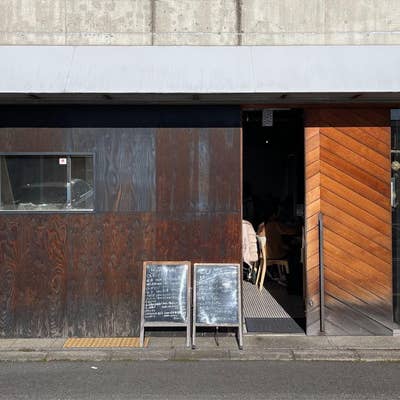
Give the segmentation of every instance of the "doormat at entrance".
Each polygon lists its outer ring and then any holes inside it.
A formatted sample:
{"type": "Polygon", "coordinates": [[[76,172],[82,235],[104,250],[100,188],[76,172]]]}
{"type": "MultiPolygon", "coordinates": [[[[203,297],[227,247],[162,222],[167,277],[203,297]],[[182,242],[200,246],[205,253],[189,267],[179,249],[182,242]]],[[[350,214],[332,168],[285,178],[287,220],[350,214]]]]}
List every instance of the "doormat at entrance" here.
{"type": "Polygon", "coordinates": [[[247,332],[256,332],[284,334],[288,333],[291,334],[304,334],[303,329],[296,323],[294,319],[290,318],[245,318],[247,332]]]}
{"type": "MultiPolygon", "coordinates": [[[[70,338],[66,340],[63,347],[66,348],[120,348],[124,347],[139,348],[140,346],[140,339],[135,337],[125,337],[123,338],[70,338]]],[[[148,345],[149,338],[145,338],[144,347],[147,347],[148,345]]]]}

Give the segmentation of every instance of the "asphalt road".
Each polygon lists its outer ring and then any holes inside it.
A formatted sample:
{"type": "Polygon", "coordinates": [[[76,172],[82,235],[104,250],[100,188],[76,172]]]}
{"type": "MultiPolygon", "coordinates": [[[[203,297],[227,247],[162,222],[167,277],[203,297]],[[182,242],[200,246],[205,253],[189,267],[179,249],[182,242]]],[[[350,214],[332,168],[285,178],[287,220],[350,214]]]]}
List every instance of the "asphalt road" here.
{"type": "Polygon", "coordinates": [[[80,399],[169,399],[173,400],[186,399],[227,399],[231,400],[258,399],[326,399],[400,399],[400,364],[394,363],[299,362],[243,361],[204,362],[141,362],[96,362],[0,363],[0,399],[33,399],[48,400],[61,399],[65,400],[80,399]]]}

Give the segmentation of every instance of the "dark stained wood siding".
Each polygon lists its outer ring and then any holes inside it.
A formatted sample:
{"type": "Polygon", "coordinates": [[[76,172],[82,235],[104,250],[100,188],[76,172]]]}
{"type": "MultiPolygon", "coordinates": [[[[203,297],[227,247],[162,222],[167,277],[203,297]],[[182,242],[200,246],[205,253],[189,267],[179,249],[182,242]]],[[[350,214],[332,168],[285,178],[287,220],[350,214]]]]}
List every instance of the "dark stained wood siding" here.
{"type": "Polygon", "coordinates": [[[161,214],[214,212],[229,212],[233,210],[240,210],[241,200],[238,190],[238,182],[240,190],[240,158],[222,157],[227,153],[233,153],[238,157],[240,157],[240,137],[236,129],[228,128],[195,129],[169,128],[167,129],[157,129],[157,212],[161,214]],[[237,182],[233,186],[232,182],[237,182]]]}
{"type": "Polygon", "coordinates": [[[60,336],[64,331],[66,295],[66,284],[68,264],[67,255],[67,228],[65,215],[38,215],[22,216],[2,216],[0,224],[1,228],[0,241],[0,277],[1,281],[0,290],[1,308],[0,331],[2,336],[60,336]]]}
{"type": "Polygon", "coordinates": [[[146,260],[185,260],[208,262],[241,262],[241,222],[240,127],[191,127],[189,123],[188,128],[132,127],[70,127],[40,128],[22,127],[0,128],[0,152],[93,152],[95,159],[96,213],[0,214],[0,337],[116,336],[139,335],[142,263],[146,260]]]}
{"type": "Polygon", "coordinates": [[[306,152],[306,210],[307,270],[307,334],[319,334],[319,296],[318,213],[322,212],[324,216],[324,242],[326,334],[360,335],[389,334],[392,320],[391,208],[390,203],[390,119],[389,110],[338,108],[306,110],[305,146],[306,152]]]}

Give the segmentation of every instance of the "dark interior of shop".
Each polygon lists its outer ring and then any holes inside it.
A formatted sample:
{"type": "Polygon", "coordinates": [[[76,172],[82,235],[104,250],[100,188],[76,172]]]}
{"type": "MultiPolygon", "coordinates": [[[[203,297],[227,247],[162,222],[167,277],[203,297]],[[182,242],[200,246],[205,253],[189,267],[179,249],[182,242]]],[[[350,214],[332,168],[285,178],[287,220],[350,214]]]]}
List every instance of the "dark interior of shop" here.
{"type": "MultiPolygon", "coordinates": [[[[250,256],[244,254],[243,283],[243,294],[244,314],[247,332],[284,333],[304,333],[303,266],[304,242],[304,128],[302,111],[293,109],[265,110],[244,110],[242,115],[243,137],[243,220],[250,222],[256,234],[257,252],[257,262],[254,254],[247,263],[245,258],[250,256]]],[[[249,241],[254,243],[254,237],[249,241]]]]}

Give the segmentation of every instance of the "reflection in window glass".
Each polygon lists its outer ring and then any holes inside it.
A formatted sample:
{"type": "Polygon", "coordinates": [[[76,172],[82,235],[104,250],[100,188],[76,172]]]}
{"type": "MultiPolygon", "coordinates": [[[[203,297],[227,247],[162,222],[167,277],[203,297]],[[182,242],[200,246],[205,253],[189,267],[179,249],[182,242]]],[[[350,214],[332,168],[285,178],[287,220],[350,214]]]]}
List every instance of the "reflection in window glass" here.
{"type": "Polygon", "coordinates": [[[89,156],[82,156],[48,155],[44,156],[38,155],[2,155],[0,159],[0,210],[33,211],[46,211],[69,210],[92,210],[94,198],[93,181],[93,158],[89,156]]]}

